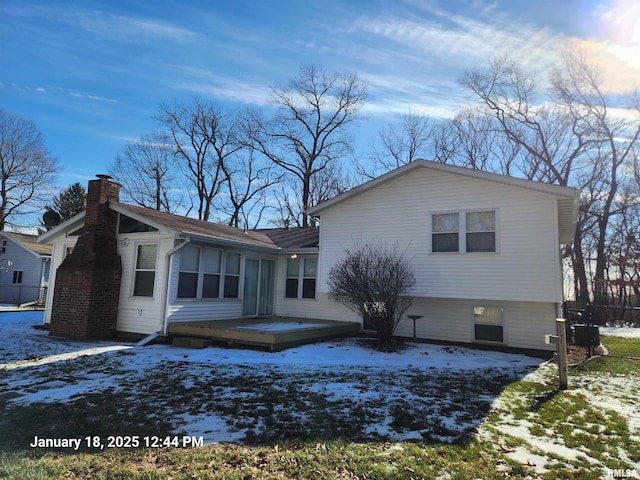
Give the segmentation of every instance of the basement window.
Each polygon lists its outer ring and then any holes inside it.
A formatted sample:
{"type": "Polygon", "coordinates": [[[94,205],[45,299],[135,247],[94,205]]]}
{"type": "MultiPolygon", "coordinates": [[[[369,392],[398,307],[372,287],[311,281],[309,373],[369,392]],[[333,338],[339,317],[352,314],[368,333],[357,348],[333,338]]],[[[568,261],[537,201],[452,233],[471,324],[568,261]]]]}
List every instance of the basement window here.
{"type": "Polygon", "coordinates": [[[475,340],[481,342],[504,343],[503,321],[503,308],[478,306],[479,307],[474,307],[474,330],[475,340]]]}

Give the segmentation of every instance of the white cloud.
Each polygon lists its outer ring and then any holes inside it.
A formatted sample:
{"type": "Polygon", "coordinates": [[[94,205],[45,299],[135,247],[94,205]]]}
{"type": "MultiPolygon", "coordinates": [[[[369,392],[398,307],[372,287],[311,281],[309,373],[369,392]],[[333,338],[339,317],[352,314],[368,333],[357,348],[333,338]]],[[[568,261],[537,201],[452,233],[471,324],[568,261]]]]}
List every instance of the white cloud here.
{"type": "Polygon", "coordinates": [[[84,92],[72,91],[68,91],[68,94],[73,97],[77,98],[81,98],[98,101],[112,103],[117,103],[117,100],[110,98],[102,97],[85,93],[84,92]]]}

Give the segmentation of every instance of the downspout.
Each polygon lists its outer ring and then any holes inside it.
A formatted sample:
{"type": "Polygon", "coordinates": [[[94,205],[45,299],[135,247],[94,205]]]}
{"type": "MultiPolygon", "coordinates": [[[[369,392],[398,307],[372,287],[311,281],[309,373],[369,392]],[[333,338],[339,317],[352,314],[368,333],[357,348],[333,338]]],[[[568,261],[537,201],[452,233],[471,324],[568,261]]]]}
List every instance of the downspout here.
{"type": "Polygon", "coordinates": [[[172,271],[171,270],[171,257],[181,249],[190,243],[190,236],[186,235],[183,239],[183,242],[175,246],[166,253],[165,266],[165,272],[167,272],[164,279],[162,316],[161,316],[162,320],[158,331],[154,332],[138,342],[135,346],[143,346],[152,341],[160,335],[166,335],[167,331],[167,315],[169,304],[169,288],[172,271]]]}
{"type": "Polygon", "coordinates": [[[164,297],[162,317],[161,331],[163,336],[167,334],[167,327],[168,313],[170,298],[169,292],[170,284],[170,280],[172,276],[172,266],[171,257],[180,250],[189,244],[191,240],[189,235],[187,234],[183,240],[183,242],[177,245],[166,253],[166,265],[165,270],[167,273],[165,276],[163,293],[164,297]]]}

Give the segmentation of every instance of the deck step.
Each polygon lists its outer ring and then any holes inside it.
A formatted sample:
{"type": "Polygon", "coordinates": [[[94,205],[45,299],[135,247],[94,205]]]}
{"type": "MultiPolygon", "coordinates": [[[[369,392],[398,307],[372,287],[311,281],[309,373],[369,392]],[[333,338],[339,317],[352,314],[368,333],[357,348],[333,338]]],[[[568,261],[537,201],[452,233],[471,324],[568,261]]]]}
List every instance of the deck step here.
{"type": "Polygon", "coordinates": [[[172,342],[172,346],[177,347],[198,349],[202,349],[207,347],[212,344],[212,340],[207,338],[187,337],[175,337],[172,342]]]}

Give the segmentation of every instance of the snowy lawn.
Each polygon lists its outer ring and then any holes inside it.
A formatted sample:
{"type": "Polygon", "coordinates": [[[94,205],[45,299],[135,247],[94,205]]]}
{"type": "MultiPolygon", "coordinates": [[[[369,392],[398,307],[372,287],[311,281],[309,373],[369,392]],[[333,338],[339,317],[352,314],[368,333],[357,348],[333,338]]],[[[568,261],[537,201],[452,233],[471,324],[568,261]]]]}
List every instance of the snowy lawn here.
{"type": "MultiPolygon", "coordinates": [[[[399,352],[377,352],[361,338],[313,344],[276,353],[215,347],[193,350],[157,345],[141,347],[111,342],[73,342],[49,337],[46,331],[29,328],[41,322],[42,312],[0,313],[0,450],[39,451],[28,446],[36,438],[98,438],[103,445],[111,437],[176,439],[185,436],[204,440],[207,455],[237,456],[244,452],[227,473],[230,478],[245,478],[237,472],[252,472],[254,455],[261,457],[265,470],[282,462],[282,449],[307,451],[309,445],[345,456],[364,448],[363,455],[384,455],[388,476],[380,475],[378,463],[343,462],[356,477],[410,478],[419,466],[425,478],[468,470],[477,477],[493,471],[498,477],[521,474],[532,478],[555,477],[569,471],[574,479],[606,475],[608,468],[640,469],[640,379],[637,375],[605,376],[582,372],[572,376],[570,392],[556,392],[552,366],[540,366],[540,360],[520,355],[409,342],[399,352]],[[292,447],[290,442],[299,442],[306,447],[292,447]]],[[[0,458],[0,476],[12,463],[0,458]]],[[[331,461],[328,477],[340,476],[331,461]]],[[[117,454],[117,449],[106,449],[104,459],[117,454]]]]}

